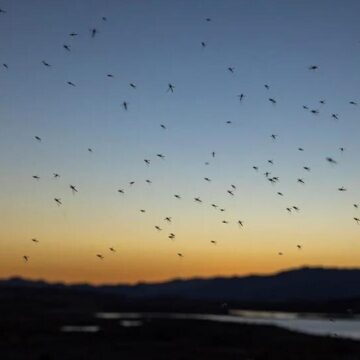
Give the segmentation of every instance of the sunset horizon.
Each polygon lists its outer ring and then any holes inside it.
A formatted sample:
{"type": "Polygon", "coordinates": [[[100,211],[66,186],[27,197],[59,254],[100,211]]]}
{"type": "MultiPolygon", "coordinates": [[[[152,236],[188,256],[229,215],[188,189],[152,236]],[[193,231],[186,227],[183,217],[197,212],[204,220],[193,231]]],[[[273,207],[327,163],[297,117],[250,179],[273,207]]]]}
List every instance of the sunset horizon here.
{"type": "Polygon", "coordinates": [[[262,277],[275,276],[284,273],[306,270],[323,270],[325,271],[330,270],[347,271],[360,270],[360,266],[321,266],[312,265],[310,266],[305,264],[300,266],[274,270],[267,272],[253,272],[226,274],[202,275],[191,275],[187,277],[175,277],[144,280],[136,280],[132,282],[121,282],[117,281],[111,282],[106,282],[76,281],[64,281],[60,279],[47,279],[39,277],[22,277],[24,276],[14,274],[10,276],[0,278],[0,282],[2,281],[21,280],[31,282],[44,282],[51,285],[60,284],[72,286],[82,285],[97,286],[133,286],[145,284],[148,285],[169,283],[177,281],[209,280],[218,279],[246,278],[249,277],[262,277]]]}
{"type": "Polygon", "coordinates": [[[96,1],[58,4],[21,1],[3,1],[6,13],[1,14],[0,31],[8,36],[1,41],[2,63],[0,161],[2,165],[0,211],[3,225],[1,229],[0,277],[18,276],[70,282],[85,281],[96,283],[149,281],[182,277],[270,272],[303,265],[358,267],[360,221],[357,156],[360,152],[357,91],[360,75],[355,71],[360,53],[360,45],[351,38],[360,28],[353,18],[360,5],[349,0],[347,8],[335,4],[326,7],[307,1],[291,5],[281,0],[270,6],[267,2],[197,1],[191,6],[178,1],[126,1],[121,4],[110,0],[102,3],[96,1]]]}
{"type": "Polygon", "coordinates": [[[360,91],[360,1],[354,0],[186,0],[0,0],[0,360],[169,360],[360,360],[360,91]]]}

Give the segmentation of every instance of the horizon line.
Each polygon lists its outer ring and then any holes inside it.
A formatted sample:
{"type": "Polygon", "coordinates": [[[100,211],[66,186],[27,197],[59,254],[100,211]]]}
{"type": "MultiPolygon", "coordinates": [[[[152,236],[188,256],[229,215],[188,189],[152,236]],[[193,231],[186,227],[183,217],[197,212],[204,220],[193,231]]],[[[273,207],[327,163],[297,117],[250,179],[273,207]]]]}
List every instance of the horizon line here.
{"type": "Polygon", "coordinates": [[[19,280],[36,283],[37,282],[41,282],[51,286],[57,285],[61,285],[69,287],[78,286],[87,286],[96,288],[107,286],[111,287],[122,286],[129,286],[133,287],[143,285],[159,285],[179,281],[209,280],[222,279],[247,278],[252,277],[270,277],[279,275],[283,273],[305,270],[332,270],[345,271],[360,270],[360,267],[355,267],[321,266],[323,265],[311,266],[305,265],[303,266],[286,268],[267,273],[250,273],[242,275],[235,275],[225,276],[221,275],[208,277],[195,276],[186,278],[182,277],[172,278],[156,281],[139,281],[132,283],[105,283],[97,284],[89,282],[78,282],[56,281],[50,281],[41,278],[37,279],[25,278],[19,275],[15,275],[5,278],[0,278],[0,283],[13,280],[19,280]]]}

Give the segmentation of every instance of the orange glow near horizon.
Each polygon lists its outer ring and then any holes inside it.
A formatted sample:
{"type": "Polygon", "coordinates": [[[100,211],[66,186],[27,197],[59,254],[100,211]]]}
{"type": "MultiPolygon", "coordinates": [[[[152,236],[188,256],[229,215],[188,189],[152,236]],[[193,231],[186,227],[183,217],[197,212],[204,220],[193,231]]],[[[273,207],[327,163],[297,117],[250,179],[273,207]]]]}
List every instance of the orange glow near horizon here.
{"type": "Polygon", "coordinates": [[[25,263],[18,255],[19,249],[14,248],[6,253],[0,253],[1,270],[0,278],[19,276],[30,279],[44,279],[52,282],[81,283],[85,282],[94,284],[113,283],[157,282],[177,278],[232,276],[239,276],[253,274],[269,274],[283,270],[305,266],[340,267],[358,267],[358,259],[356,254],[360,249],[357,239],[353,238],[351,248],[344,246],[340,249],[335,238],[327,238],[327,244],[317,237],[318,244],[314,246],[315,239],[310,237],[304,242],[294,236],[291,246],[287,240],[267,238],[265,242],[256,241],[248,230],[237,229],[225,239],[218,241],[216,245],[211,244],[206,236],[201,239],[192,237],[173,241],[162,237],[160,247],[157,232],[151,236],[135,234],[125,240],[113,242],[102,242],[104,261],[96,258],[101,241],[98,234],[89,234],[85,238],[78,236],[72,240],[55,236],[48,242],[39,237],[40,244],[32,244],[29,239],[24,239],[21,251],[27,254],[31,254],[29,263],[25,263]],[[182,259],[175,256],[178,249],[185,255],[182,259]],[[303,250],[296,249],[296,243],[302,243],[303,250]],[[108,251],[108,246],[114,246],[116,253],[108,251]],[[282,256],[278,255],[278,250],[283,252],[282,256]],[[176,241],[181,243],[180,248],[176,241]],[[274,245],[277,241],[276,251],[274,245]]]}

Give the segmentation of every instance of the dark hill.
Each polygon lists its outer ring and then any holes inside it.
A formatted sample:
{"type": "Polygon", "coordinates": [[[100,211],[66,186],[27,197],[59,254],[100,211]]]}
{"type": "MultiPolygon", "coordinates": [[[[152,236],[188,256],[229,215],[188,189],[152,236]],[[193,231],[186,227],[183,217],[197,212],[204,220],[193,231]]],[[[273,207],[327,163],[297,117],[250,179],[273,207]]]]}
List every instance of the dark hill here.
{"type": "Polygon", "coordinates": [[[266,276],[253,276],[222,278],[175,280],[161,283],[155,283],[131,285],[111,285],[95,286],[83,284],[77,285],[52,284],[41,281],[31,281],[15,278],[0,281],[0,287],[20,287],[65,289],[119,295],[132,298],[181,298],[191,300],[226,301],[269,303],[273,302],[302,301],[332,301],[356,298],[360,298],[360,269],[300,268],[266,276]]]}

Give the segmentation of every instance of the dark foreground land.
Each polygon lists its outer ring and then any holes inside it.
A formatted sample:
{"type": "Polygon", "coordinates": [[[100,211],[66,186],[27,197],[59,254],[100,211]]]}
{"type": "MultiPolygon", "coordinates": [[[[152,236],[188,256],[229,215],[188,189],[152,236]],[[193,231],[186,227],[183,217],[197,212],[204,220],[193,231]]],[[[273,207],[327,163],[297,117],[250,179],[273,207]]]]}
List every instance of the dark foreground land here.
{"type": "Polygon", "coordinates": [[[125,300],[117,297],[61,290],[29,289],[16,289],[0,288],[0,359],[52,360],[81,359],[152,359],[156,360],[183,359],[216,359],[263,360],[267,359],[288,360],[336,360],[360,360],[360,342],[330,337],[315,337],[296,333],[269,326],[261,326],[217,323],[207,321],[152,319],[145,320],[140,327],[124,327],[119,325],[119,320],[112,320],[95,318],[94,314],[99,311],[142,311],[157,310],[162,307],[169,311],[182,310],[186,312],[198,312],[225,311],[216,304],[183,303],[179,301],[164,300],[152,305],[148,302],[125,300]],[[100,331],[96,333],[64,333],[59,330],[63,325],[100,325],[100,331]]]}

